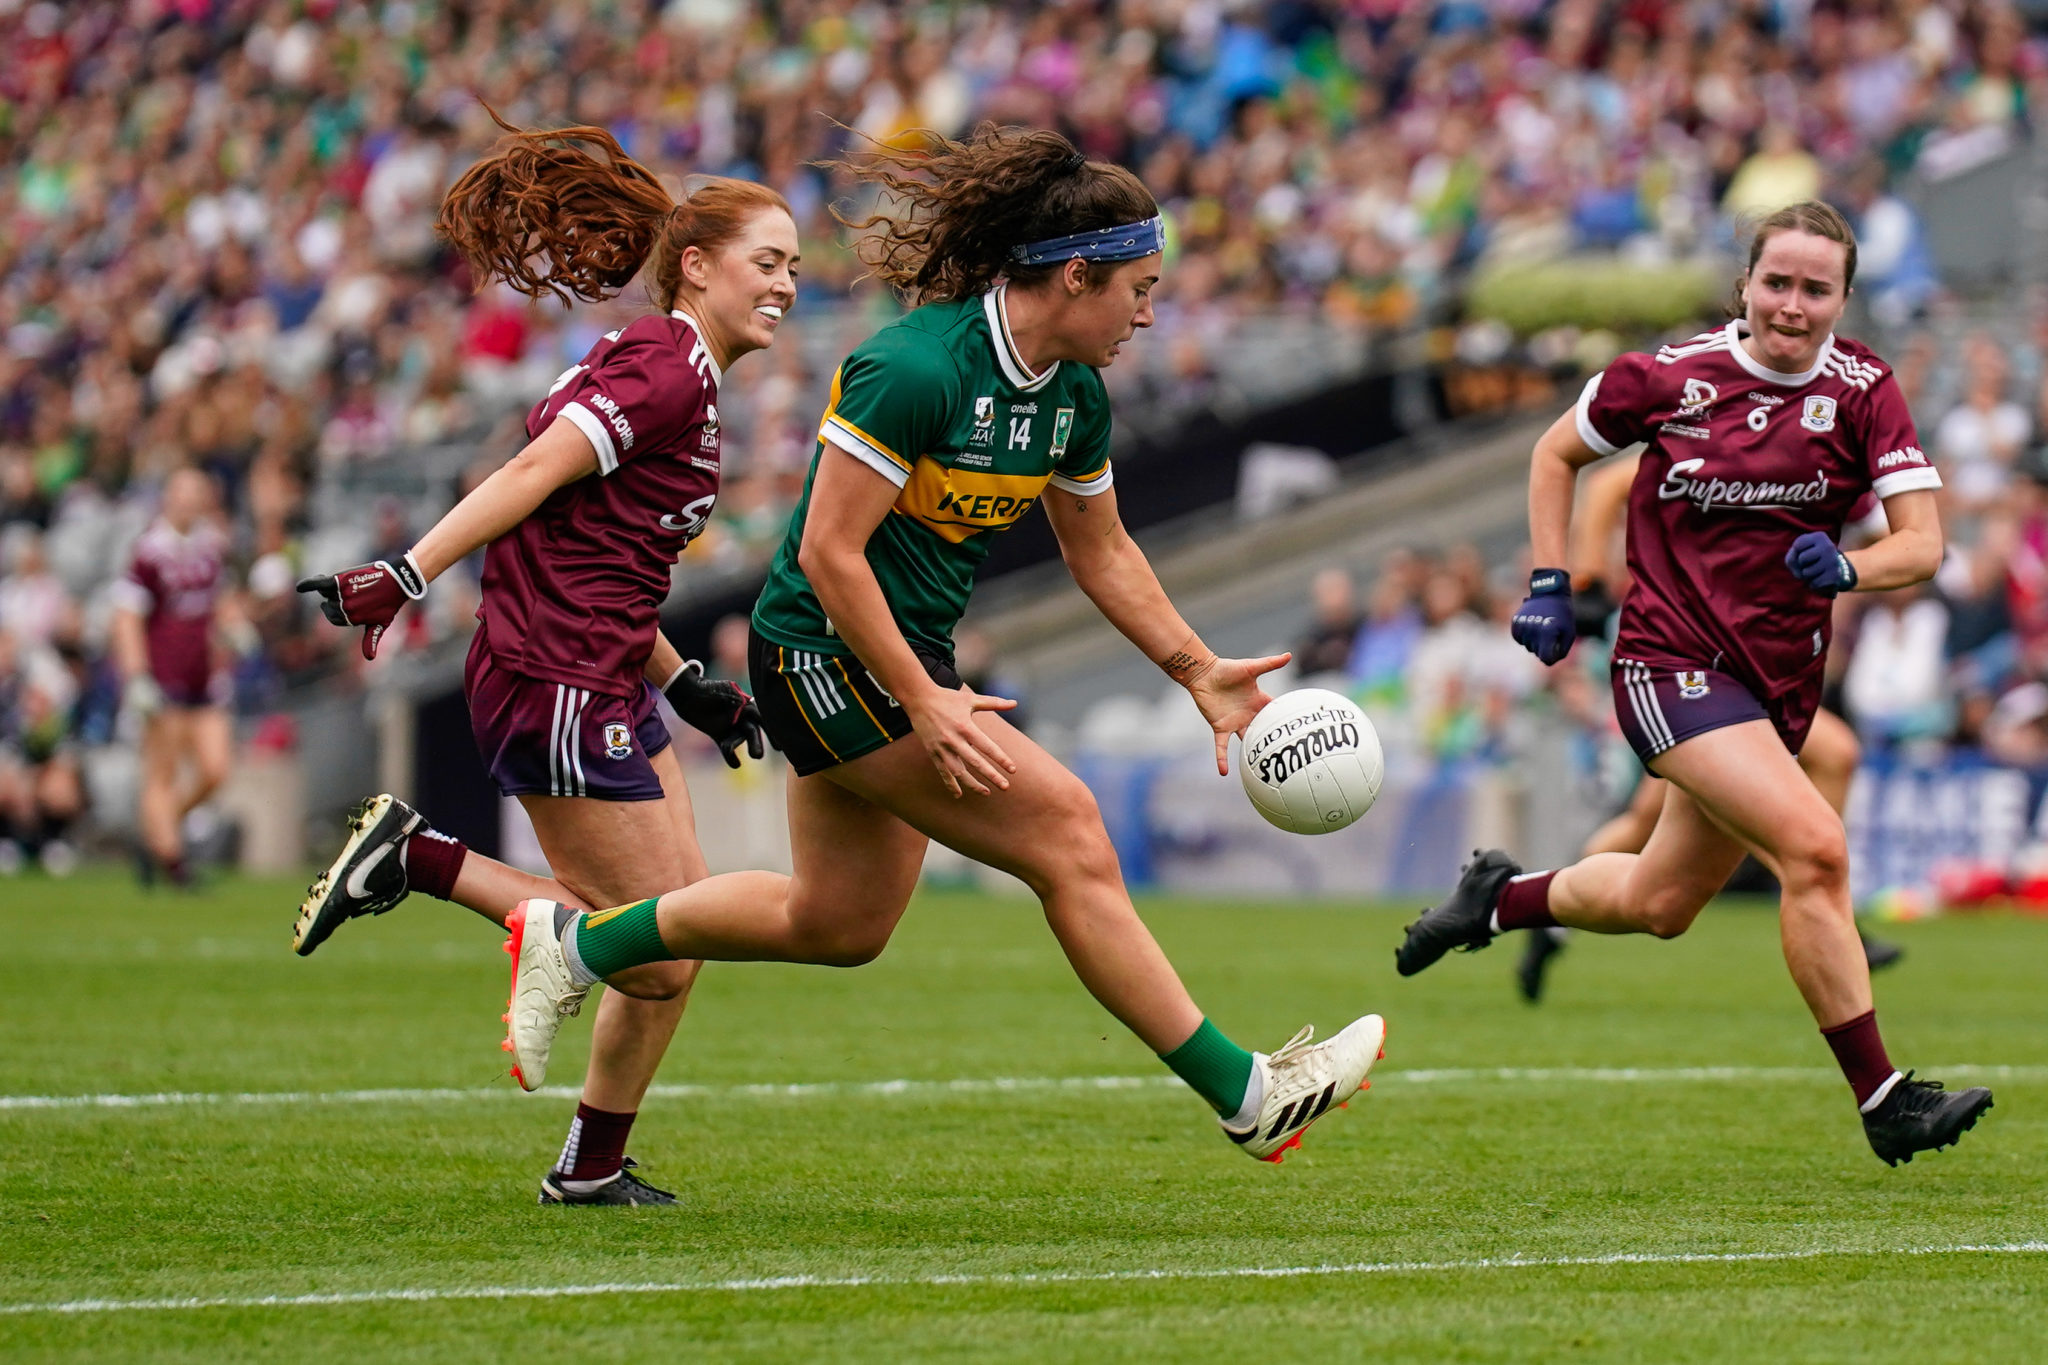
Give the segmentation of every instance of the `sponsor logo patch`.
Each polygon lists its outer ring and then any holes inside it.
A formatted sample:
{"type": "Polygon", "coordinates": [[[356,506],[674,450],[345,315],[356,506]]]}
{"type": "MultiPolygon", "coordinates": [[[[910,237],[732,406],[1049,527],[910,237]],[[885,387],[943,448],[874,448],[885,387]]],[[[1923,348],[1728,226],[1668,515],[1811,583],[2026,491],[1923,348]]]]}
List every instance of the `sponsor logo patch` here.
{"type": "Polygon", "coordinates": [[[614,722],[605,724],[604,735],[607,756],[614,760],[622,760],[630,756],[632,749],[632,734],[628,726],[622,723],[614,722]]]}
{"type": "Polygon", "coordinates": [[[1707,697],[1710,691],[1706,672],[1701,670],[1686,670],[1677,672],[1676,677],[1679,687],[1681,698],[1687,700],[1698,700],[1707,697]]]}
{"type": "Polygon", "coordinates": [[[1835,398],[1822,395],[1811,395],[1806,398],[1802,406],[1801,426],[1816,432],[1827,432],[1835,429],[1837,405],[1835,398]]]}
{"type": "Polygon", "coordinates": [[[1910,446],[1885,453],[1878,459],[1876,468],[1882,470],[1902,465],[1922,465],[1926,463],[1924,452],[1917,447],[1910,446]]]}

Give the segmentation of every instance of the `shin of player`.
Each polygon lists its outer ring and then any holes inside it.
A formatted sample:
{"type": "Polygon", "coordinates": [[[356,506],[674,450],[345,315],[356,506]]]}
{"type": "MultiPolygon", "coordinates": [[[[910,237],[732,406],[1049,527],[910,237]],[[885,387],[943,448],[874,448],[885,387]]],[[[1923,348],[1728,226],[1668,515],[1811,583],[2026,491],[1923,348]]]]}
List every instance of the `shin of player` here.
{"type": "MultiPolygon", "coordinates": [[[[1596,854],[1559,871],[1525,874],[1502,852],[1479,855],[1451,898],[1412,925],[1396,959],[1403,975],[1423,970],[1450,949],[1482,947],[1501,931],[1558,924],[1607,933],[1683,934],[1747,851],[1766,863],[1782,884],[1781,931],[1788,968],[1850,1084],[1874,1151],[1890,1163],[1956,1140],[1992,1102],[1981,1088],[1952,1094],[1896,1071],[1881,1040],[1849,896],[1847,843],[1840,816],[1796,761],[1818,708],[1834,596],[1843,590],[1896,588],[1932,577],[1943,551],[1933,492],[1941,481],[1925,456],[1893,377],[1871,351],[1832,335],[1854,273],[1854,236],[1833,208],[1809,202],[1774,213],[1757,230],[1740,290],[1744,312],[1721,331],[1613,363],[1537,443],[1530,480],[1531,539],[1537,563],[1561,563],[1576,470],[1637,441],[1648,443],[1631,490],[1627,547],[1632,585],[1622,608],[1612,675],[1618,719],[1644,765],[1670,786],[1642,852],[1596,854]],[[1882,499],[1891,533],[1847,554],[1836,543],[1846,516],[1867,491],[1882,499]]],[[[1560,569],[1538,569],[1512,627],[1515,637],[1548,665],[1564,657],[1575,633],[1569,577],[1560,569]]]]}

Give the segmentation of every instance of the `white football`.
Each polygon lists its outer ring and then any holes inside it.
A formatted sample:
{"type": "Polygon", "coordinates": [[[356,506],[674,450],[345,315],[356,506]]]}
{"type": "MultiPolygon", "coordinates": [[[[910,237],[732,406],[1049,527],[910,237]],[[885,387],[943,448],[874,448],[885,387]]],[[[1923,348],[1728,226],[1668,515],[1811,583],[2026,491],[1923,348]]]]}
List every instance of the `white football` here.
{"type": "Polygon", "coordinates": [[[1385,774],[1382,747],[1371,722],[1358,706],[1339,693],[1309,687],[1280,695],[1258,713],[1245,733],[1240,758],[1241,781],[1255,808],[1274,826],[1299,834],[1321,834],[1343,829],[1362,817],[1375,802],[1385,774]]]}

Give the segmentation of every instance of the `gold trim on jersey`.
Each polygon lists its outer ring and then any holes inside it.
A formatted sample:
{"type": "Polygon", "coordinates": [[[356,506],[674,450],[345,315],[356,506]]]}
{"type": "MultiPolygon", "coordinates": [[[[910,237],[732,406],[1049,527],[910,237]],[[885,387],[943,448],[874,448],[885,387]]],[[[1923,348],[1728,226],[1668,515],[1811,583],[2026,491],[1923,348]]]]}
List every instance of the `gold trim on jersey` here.
{"type": "Polygon", "coordinates": [[[895,513],[912,517],[940,537],[957,545],[975,534],[1004,528],[1022,518],[1038,500],[1050,475],[1010,475],[945,467],[928,458],[921,458],[894,505],[895,513]]]}
{"type": "Polygon", "coordinates": [[[1091,472],[1079,474],[1063,474],[1063,477],[1076,484],[1089,484],[1098,480],[1109,471],[1111,464],[1110,458],[1105,457],[1100,465],[1091,472]]]}

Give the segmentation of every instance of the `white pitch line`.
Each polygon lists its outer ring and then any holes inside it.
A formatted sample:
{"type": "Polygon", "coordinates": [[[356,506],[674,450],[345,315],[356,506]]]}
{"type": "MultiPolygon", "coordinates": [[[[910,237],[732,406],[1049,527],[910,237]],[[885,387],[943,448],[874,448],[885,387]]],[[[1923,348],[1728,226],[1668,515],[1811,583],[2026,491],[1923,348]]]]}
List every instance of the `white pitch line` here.
{"type": "MultiPolygon", "coordinates": [[[[1015,1077],[732,1085],[655,1084],[646,1092],[653,1098],[733,1099],[922,1097],[964,1095],[1180,1090],[1183,1083],[1169,1074],[1143,1076],[1015,1077]]],[[[122,1093],[0,1096],[0,1112],[93,1109],[126,1110],[179,1107],[416,1104],[514,1099],[529,1093],[506,1085],[484,1088],[392,1088],[331,1091],[122,1093]]],[[[1374,1074],[1374,1084],[1546,1083],[1635,1084],[1764,1081],[1839,1081],[1839,1073],[1829,1068],[1720,1066],[1657,1068],[1451,1068],[1393,1070],[1374,1074]]],[[[1958,1065],[1931,1068],[1929,1073],[1958,1080],[2048,1080],[2048,1065],[1958,1065]]],[[[550,1098],[577,1098],[579,1089],[559,1085],[532,1092],[550,1098]]]]}
{"type": "Polygon", "coordinates": [[[490,1301],[678,1293],[746,1293],[783,1290],[882,1287],[985,1287],[1447,1273],[1501,1270],[1772,1263],[1836,1257],[1907,1258],[1959,1255],[2015,1255],[2048,1253],[2048,1242],[2030,1242],[1889,1248],[1825,1248],[1723,1253],[1614,1253],[1596,1256],[1479,1258],[1470,1260],[1336,1263],[1278,1267],[1172,1268],[1108,1271],[827,1277],[810,1275],[700,1281],[603,1283],[578,1285],[423,1288],[248,1297],[72,1300],[61,1302],[0,1304],[0,1316],[196,1310],[220,1308],[286,1308],[477,1300],[490,1301]]]}

